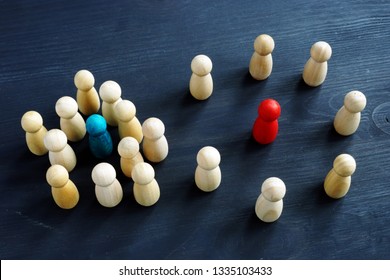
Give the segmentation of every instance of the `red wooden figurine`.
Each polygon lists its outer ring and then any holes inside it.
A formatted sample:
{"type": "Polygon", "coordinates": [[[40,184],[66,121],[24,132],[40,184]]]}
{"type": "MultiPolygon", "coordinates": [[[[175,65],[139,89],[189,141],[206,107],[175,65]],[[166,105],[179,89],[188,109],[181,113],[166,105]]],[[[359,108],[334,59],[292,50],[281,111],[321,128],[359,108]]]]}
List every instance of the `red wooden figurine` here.
{"type": "Polygon", "coordinates": [[[278,118],[281,113],[281,108],[279,104],[276,100],[272,99],[267,99],[262,101],[258,107],[258,117],[253,125],[252,134],[254,138],[258,143],[263,144],[268,144],[274,141],[277,135],[278,131],[278,118]]]}

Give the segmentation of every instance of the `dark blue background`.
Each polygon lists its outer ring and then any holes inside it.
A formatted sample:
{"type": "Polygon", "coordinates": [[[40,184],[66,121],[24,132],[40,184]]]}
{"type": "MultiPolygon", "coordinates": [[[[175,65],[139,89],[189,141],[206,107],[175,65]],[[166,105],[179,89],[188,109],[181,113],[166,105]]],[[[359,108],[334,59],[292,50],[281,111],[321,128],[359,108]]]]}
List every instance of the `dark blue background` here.
{"type": "MultiPolygon", "coordinates": [[[[389,186],[390,118],[389,88],[390,3],[386,1],[196,1],[12,1],[0,1],[0,71],[1,153],[0,176],[0,258],[5,259],[390,259],[390,190],[389,186]],[[25,111],[34,110],[40,112],[48,129],[60,127],[54,107],[56,100],[65,95],[76,97],[73,75],[80,69],[89,69],[95,76],[97,90],[105,80],[116,80],[122,87],[122,97],[135,103],[140,122],[151,116],[160,118],[165,124],[170,153],[165,161],[154,165],[162,196],[155,206],[148,208],[137,205],[132,194],[132,181],[121,174],[117,152],[107,159],[116,169],[124,190],[124,200],[114,209],[103,208],[96,200],[91,174],[92,169],[99,161],[89,153],[87,137],[80,143],[71,143],[78,157],[77,167],[69,175],[80,191],[80,203],[71,211],[62,210],[55,205],[44,176],[49,164],[48,156],[38,157],[28,152],[20,120],[25,111]],[[270,176],[281,177],[287,187],[282,216],[276,223],[263,224],[253,212],[262,182],[270,176]],[[357,170],[353,176],[351,189],[345,198],[337,200],[328,199],[323,190],[323,181],[335,157],[342,153],[350,153],[357,160],[357,170]],[[273,144],[266,146],[257,145],[251,138],[251,129],[257,114],[257,106],[264,98],[275,98],[282,106],[279,135],[273,144]],[[194,184],[197,151],[207,144],[216,147],[221,153],[222,184],[214,193],[202,193],[194,184]],[[345,94],[352,90],[361,90],[368,100],[358,131],[350,137],[337,136],[332,125],[334,115],[342,105],[345,94]],[[307,87],[301,80],[301,74],[312,44],[320,40],[327,41],[334,48],[326,81],[318,88],[307,87]],[[203,53],[213,60],[214,93],[208,101],[197,101],[189,95],[190,64],[193,56],[203,53]],[[247,72],[255,38],[262,33],[270,34],[275,40],[273,72],[267,81],[254,81],[247,72]]],[[[116,146],[119,140],[116,128],[109,128],[116,146]]]]}

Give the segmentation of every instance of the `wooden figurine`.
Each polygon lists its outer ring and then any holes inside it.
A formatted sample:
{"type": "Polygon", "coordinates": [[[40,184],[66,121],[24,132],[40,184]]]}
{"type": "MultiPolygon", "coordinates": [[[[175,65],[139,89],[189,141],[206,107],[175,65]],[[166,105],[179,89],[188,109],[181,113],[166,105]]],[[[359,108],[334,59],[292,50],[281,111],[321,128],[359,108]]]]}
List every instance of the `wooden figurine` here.
{"type": "Polygon", "coordinates": [[[139,144],[137,140],[135,138],[131,137],[126,137],[122,138],[118,145],[117,149],[120,156],[120,164],[122,172],[128,177],[131,178],[131,175],[133,167],[140,162],[144,162],[143,158],[140,152],[139,151],[139,144]]]}
{"type": "Polygon", "coordinates": [[[335,117],[334,122],[334,128],[340,135],[347,136],[355,133],[359,126],[361,117],[361,112],[365,108],[366,104],[366,97],[362,92],[358,91],[351,91],[345,96],[344,101],[344,105],[340,108],[335,117]]]}
{"type": "Polygon", "coordinates": [[[262,101],[258,107],[258,116],[253,126],[252,131],[252,136],[258,143],[263,144],[267,144],[271,143],[276,139],[278,132],[278,119],[281,113],[281,108],[279,104],[276,100],[272,99],[267,99],[262,101]]]}
{"type": "Polygon", "coordinates": [[[39,156],[45,155],[48,151],[44,144],[44,138],[48,130],[43,126],[43,120],[41,116],[38,112],[34,111],[27,111],[22,117],[21,121],[21,125],[23,129],[26,133],[25,135],[27,146],[32,153],[39,156]]]}
{"type": "Polygon", "coordinates": [[[274,41],[272,37],[266,34],[262,34],[257,37],[254,42],[254,52],[251,58],[249,66],[249,71],[252,77],[257,80],[263,80],[267,79],[270,75],[272,71],[273,65],[272,52],[275,46],[274,41]]]}
{"type": "Polygon", "coordinates": [[[263,182],[261,189],[261,193],[256,202],[255,207],[255,212],[258,218],[264,222],[268,222],[267,223],[276,221],[281,215],[283,208],[283,199],[285,195],[286,191],[286,187],[284,183],[280,178],[274,177],[270,177],[263,182]]]}
{"type": "Polygon", "coordinates": [[[356,169],[356,161],[351,155],[347,154],[341,154],[337,156],[333,163],[333,168],[329,172],[326,177],[324,183],[324,188],[327,195],[332,198],[337,199],[341,198],[345,196],[349,190],[351,183],[351,177],[356,169]]]}
{"type": "Polygon", "coordinates": [[[195,171],[195,182],[198,188],[205,192],[209,192],[213,191],[218,188],[221,182],[221,170],[219,166],[221,159],[219,151],[216,148],[209,146],[201,148],[197,155],[197,163],[198,165],[195,171]]]}
{"type": "Polygon", "coordinates": [[[331,58],[332,50],[329,44],[323,41],[319,41],[312,45],[310,52],[311,57],[309,59],[306,63],[304,67],[303,74],[303,79],[307,85],[314,87],[321,85],[325,80],[327,74],[328,66],[327,61],[331,58]]]}
{"type": "Polygon", "coordinates": [[[110,134],[107,130],[107,125],[105,119],[101,115],[97,114],[92,114],[94,115],[89,116],[86,122],[86,129],[89,134],[89,144],[90,150],[93,155],[98,158],[104,158],[108,156],[112,153],[113,149],[113,143],[110,134]]]}
{"type": "Polygon", "coordinates": [[[90,71],[86,70],[81,70],[76,73],[74,79],[74,83],[77,88],[77,94],[76,98],[79,110],[83,114],[87,116],[94,114],[98,112],[100,108],[100,100],[97,92],[94,86],[95,82],[94,76],[90,71]]]}
{"type": "Polygon", "coordinates": [[[134,137],[140,144],[143,138],[142,127],[137,117],[135,116],[136,112],[136,107],[131,101],[127,100],[123,100],[118,102],[115,108],[116,115],[118,120],[118,130],[120,139],[125,138],[123,137],[129,136],[134,137]]]}
{"type": "Polygon", "coordinates": [[[165,127],[163,123],[159,118],[151,117],[144,121],[142,125],[142,130],[144,137],[142,145],[144,156],[150,161],[155,163],[163,161],[167,157],[169,149],[167,140],[164,135],[165,131],[165,127]]]}
{"type": "Polygon", "coordinates": [[[44,143],[45,147],[49,150],[49,158],[51,165],[59,164],[65,167],[68,172],[72,171],[76,165],[77,161],[76,156],[74,151],[68,143],[67,145],[67,138],[65,134],[62,130],[58,129],[50,129],[46,134],[44,138],[44,143]]]}
{"type": "Polygon", "coordinates": [[[108,125],[113,126],[118,126],[118,122],[117,117],[115,113],[115,106],[122,100],[121,95],[121,88],[119,84],[114,81],[106,81],[100,86],[99,91],[100,96],[103,101],[102,104],[102,114],[106,121],[108,125]]]}
{"type": "Polygon", "coordinates": [[[96,197],[98,201],[102,206],[107,207],[114,207],[120,203],[123,197],[123,193],[122,186],[116,178],[116,172],[114,168],[111,164],[104,162],[98,164],[93,168],[91,176],[93,181],[95,184],[95,191],[96,197]]]}
{"type": "Polygon", "coordinates": [[[56,164],[51,166],[47,171],[46,175],[46,179],[48,183],[51,187],[52,196],[55,202],[60,208],[65,209],[70,209],[74,208],[77,204],[79,200],[79,193],[77,188],[73,182],[69,178],[69,174],[65,167],[61,165],[56,164]]]}
{"type": "Polygon", "coordinates": [[[212,62],[208,56],[204,55],[198,55],[193,58],[191,63],[191,67],[192,73],[189,86],[191,95],[198,100],[204,100],[210,97],[213,91],[213,81],[212,77],[210,73],[212,69],[212,62]]]}
{"type": "Polygon", "coordinates": [[[133,167],[132,173],[132,177],[134,181],[133,192],[135,199],[140,205],[145,206],[150,206],[155,204],[159,200],[160,194],[160,189],[158,184],[154,177],[155,177],[155,173],[153,167],[149,164],[144,162],[140,162],[133,167]]]}
{"type": "Polygon", "coordinates": [[[79,141],[83,139],[86,133],[85,121],[78,111],[78,107],[77,103],[73,98],[68,96],[64,96],[59,99],[56,103],[55,108],[57,114],[60,118],[60,127],[62,131],[66,134],[68,140],[75,142],[79,141]]]}

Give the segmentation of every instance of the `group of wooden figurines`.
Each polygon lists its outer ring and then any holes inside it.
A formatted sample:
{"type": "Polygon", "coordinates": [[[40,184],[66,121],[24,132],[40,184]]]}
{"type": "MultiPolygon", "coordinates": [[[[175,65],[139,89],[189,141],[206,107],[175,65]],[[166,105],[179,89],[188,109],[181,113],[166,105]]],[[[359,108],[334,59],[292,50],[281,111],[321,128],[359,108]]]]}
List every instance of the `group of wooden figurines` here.
{"type": "MultiPolygon", "coordinates": [[[[78,203],[79,194],[75,185],[69,178],[69,173],[76,165],[76,155],[67,141],[77,142],[83,139],[88,131],[89,137],[89,146],[92,154],[98,158],[105,158],[113,152],[113,143],[106,125],[117,126],[120,139],[117,150],[121,158],[120,165],[123,173],[134,181],[133,193],[136,201],[143,206],[150,206],[156,203],[160,196],[160,189],[155,177],[154,169],[150,164],[145,162],[140,150],[140,144],[145,158],[153,164],[165,159],[168,154],[168,143],[165,135],[165,126],[160,119],[152,117],[144,121],[142,126],[136,116],[136,109],[132,101],[121,99],[121,88],[118,83],[111,81],[104,82],[99,89],[99,95],[94,86],[95,80],[91,72],[81,69],[75,76],[74,81],[77,88],[76,100],[68,96],[61,97],[54,107],[60,119],[60,129],[47,130],[43,125],[43,119],[37,111],[28,111],[22,116],[21,124],[26,133],[26,143],[31,152],[37,155],[49,154],[49,159],[52,166],[47,170],[46,178],[51,187],[54,200],[60,208],[71,209],[78,203]],[[102,115],[98,114],[100,107],[100,97],[102,101],[102,115]],[[79,112],[87,117],[86,122],[79,112]]],[[[283,207],[283,198],[286,192],[286,187],[282,180],[276,177],[265,179],[255,206],[255,212],[260,219],[266,222],[273,222],[280,217],[283,207]]],[[[91,176],[95,186],[96,197],[100,204],[106,207],[115,207],[122,199],[123,193],[121,185],[116,178],[116,172],[113,166],[105,161],[93,167],[91,176]]],[[[219,151],[211,146],[206,146],[199,151],[196,157],[198,165],[195,171],[195,182],[198,188],[206,192],[214,191],[221,184],[221,171],[219,166],[221,159],[219,151]]],[[[253,139],[262,144],[268,144],[274,141],[278,132],[278,118],[281,112],[280,104],[275,99],[266,99],[261,102],[258,108],[258,117],[255,121],[252,130],[253,139]]],[[[343,197],[348,191],[356,165],[354,158],[347,154],[341,154],[334,161],[333,168],[325,178],[324,187],[327,194],[334,198],[343,197]]],[[[344,104],[337,113],[334,120],[335,130],[342,135],[352,135],[357,129],[360,122],[360,113],[366,105],[366,98],[362,92],[352,91],[345,96],[344,104]]],[[[249,64],[249,72],[255,80],[266,80],[271,74],[273,65],[272,54],[275,45],[271,36],[262,33],[254,42],[254,51],[249,64]]],[[[212,62],[206,55],[196,55],[191,62],[192,73],[189,85],[191,95],[198,100],[204,100],[210,97],[213,91],[213,80],[211,76],[212,62]]],[[[326,42],[321,41],[314,44],[311,49],[311,56],[304,67],[303,80],[310,86],[319,86],[324,82],[327,72],[327,61],[331,56],[332,50],[326,42]]]]}
{"type": "MultiPolygon", "coordinates": [[[[274,177],[266,179],[261,188],[261,193],[256,203],[256,214],[262,221],[271,222],[277,220],[282,212],[283,200],[286,190],[285,185],[281,179],[274,177]]],[[[336,113],[333,124],[337,133],[344,136],[349,136],[356,132],[360,123],[361,113],[366,105],[366,97],[361,91],[353,90],[345,95],[343,106],[336,113]]],[[[252,127],[252,136],[260,144],[270,144],[276,139],[278,132],[278,119],[281,113],[281,107],[275,99],[265,99],[258,105],[258,116],[252,127]]],[[[326,193],[333,198],[341,198],[348,192],[351,182],[351,176],[356,168],[355,158],[348,154],[341,154],[334,159],[333,167],[325,178],[324,187],[326,193]]],[[[331,58],[332,50],[328,42],[320,41],[312,45],[309,58],[304,66],[302,76],[303,80],[308,86],[317,87],[325,81],[328,69],[327,61],[331,58]]],[[[266,34],[261,34],[254,40],[254,51],[249,64],[249,73],[254,79],[259,81],[267,79],[271,74],[273,66],[273,60],[272,55],[275,45],[273,38],[266,34]]],[[[191,66],[192,74],[190,82],[190,92],[197,100],[204,100],[210,97],[213,91],[213,81],[210,73],[212,69],[211,59],[205,55],[197,55],[192,61],[191,66]]]]}
{"type": "MultiPolygon", "coordinates": [[[[121,89],[118,83],[111,81],[104,82],[99,89],[99,95],[94,87],[94,78],[91,72],[83,69],[76,73],[74,81],[77,88],[77,101],[69,96],[60,97],[55,105],[55,110],[60,119],[60,129],[52,129],[48,131],[43,124],[43,117],[37,111],[28,111],[22,116],[21,123],[22,127],[26,133],[26,140],[29,150],[36,155],[42,155],[49,154],[50,166],[46,174],[47,183],[51,186],[53,199],[60,208],[70,209],[76,206],[79,200],[79,193],[77,188],[69,177],[69,173],[75,168],[77,161],[76,154],[67,141],[77,142],[83,139],[89,133],[89,147],[92,154],[96,157],[102,159],[110,155],[113,150],[113,142],[106,125],[117,126],[120,139],[117,149],[120,159],[120,166],[123,173],[134,181],[133,192],[136,201],[142,206],[151,206],[159,200],[160,190],[152,165],[144,161],[144,156],[150,163],[157,163],[163,161],[168,155],[168,142],[165,136],[165,127],[163,122],[155,117],[148,118],[141,124],[135,115],[137,110],[132,102],[121,98],[121,89]],[[98,114],[100,107],[100,97],[102,101],[102,115],[98,114]],[[79,111],[87,117],[85,122],[79,111]],[[141,146],[143,155],[140,151],[141,146]]],[[[115,168],[107,162],[101,162],[94,167],[91,173],[92,180],[95,184],[95,192],[98,202],[105,207],[115,207],[122,199],[123,193],[121,184],[117,181],[115,168]]],[[[219,186],[221,179],[221,174],[219,166],[220,158],[218,150],[210,146],[206,146],[200,150],[197,156],[198,166],[195,172],[195,183],[202,191],[211,191],[219,186]]]]}
{"type": "MultiPolygon", "coordinates": [[[[366,105],[366,97],[362,92],[354,90],[346,94],[343,105],[336,114],[334,121],[335,130],[340,134],[346,136],[353,134],[357,129],[360,123],[361,113],[366,105]]],[[[278,132],[278,119],[281,113],[281,109],[279,103],[273,99],[266,99],[259,104],[258,111],[258,117],[255,121],[252,130],[252,134],[255,140],[262,144],[268,144],[274,141],[278,132]]],[[[312,45],[310,52],[310,57],[304,66],[302,77],[305,83],[312,87],[316,87],[320,85],[325,81],[328,69],[328,61],[332,54],[332,50],[329,44],[323,41],[319,41],[312,45]]],[[[254,40],[254,51],[249,64],[249,72],[254,79],[259,80],[265,80],[270,76],[273,68],[273,60],[272,55],[275,45],[273,38],[269,35],[265,34],[261,34],[254,40]]],[[[213,91],[213,80],[211,75],[212,65],[211,59],[205,55],[197,55],[192,60],[191,65],[192,75],[190,81],[190,92],[197,100],[204,100],[210,97],[213,91]]]]}

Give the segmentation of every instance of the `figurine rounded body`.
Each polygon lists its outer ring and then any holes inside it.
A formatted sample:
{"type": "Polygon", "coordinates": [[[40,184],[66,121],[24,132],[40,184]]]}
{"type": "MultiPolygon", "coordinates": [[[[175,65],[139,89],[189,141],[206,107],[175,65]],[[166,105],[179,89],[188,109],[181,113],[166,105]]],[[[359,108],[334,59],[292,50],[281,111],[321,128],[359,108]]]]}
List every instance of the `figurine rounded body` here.
{"type": "Polygon", "coordinates": [[[59,99],[56,103],[55,108],[56,112],[60,118],[60,125],[61,129],[66,135],[68,140],[74,142],[79,141],[83,139],[86,133],[86,129],[84,120],[78,111],[78,107],[77,103],[73,98],[68,96],[64,96],[59,99]]]}
{"type": "Polygon", "coordinates": [[[351,183],[351,177],[356,169],[356,161],[351,155],[347,154],[342,154],[337,156],[333,163],[333,168],[329,172],[326,177],[324,183],[324,187],[326,194],[330,197],[337,199],[344,197],[348,193],[351,183]]]}
{"type": "Polygon", "coordinates": [[[65,167],[68,172],[71,172],[75,168],[77,161],[76,155],[74,151],[67,142],[67,138],[65,134],[62,130],[56,129],[50,129],[46,134],[44,138],[44,142],[45,146],[49,151],[49,158],[51,165],[59,164],[65,167]]]}
{"type": "Polygon", "coordinates": [[[144,137],[142,145],[143,151],[146,158],[150,161],[156,163],[163,161],[167,157],[169,150],[168,143],[166,138],[164,134],[165,132],[165,126],[161,120],[155,117],[151,117],[144,121],[142,125],[142,130],[144,137]]]}
{"type": "Polygon", "coordinates": [[[47,181],[51,187],[52,196],[55,202],[60,208],[65,209],[70,209],[74,208],[77,204],[79,200],[79,194],[78,190],[73,182],[69,179],[69,175],[67,171],[64,166],[58,165],[53,165],[47,170],[46,177],[47,181]]]}
{"type": "Polygon", "coordinates": [[[195,171],[195,182],[198,188],[205,192],[209,192],[213,191],[218,188],[221,182],[221,170],[219,166],[221,158],[219,151],[215,148],[210,146],[206,146],[199,151],[197,155],[197,161],[198,165],[195,171]]]}
{"type": "Polygon", "coordinates": [[[198,100],[203,100],[208,99],[211,95],[213,91],[213,81],[212,77],[210,73],[212,69],[212,63],[209,57],[205,55],[198,55],[193,58],[191,63],[191,67],[192,73],[189,86],[191,95],[198,100]]]}
{"type": "Polygon", "coordinates": [[[254,52],[251,58],[249,67],[249,71],[252,77],[257,80],[263,80],[267,79],[270,75],[272,71],[273,65],[272,52],[275,46],[274,41],[272,37],[266,34],[263,34],[258,36],[255,40],[254,45],[254,52]]]}
{"type": "Polygon", "coordinates": [[[263,182],[261,189],[261,193],[256,202],[255,207],[255,213],[259,219],[265,222],[273,222],[277,220],[281,215],[283,208],[283,199],[285,195],[286,191],[286,186],[282,180],[276,177],[270,177],[263,182]]]}
{"type": "Polygon", "coordinates": [[[21,121],[21,125],[23,129],[26,133],[26,143],[30,151],[34,154],[39,156],[44,155],[48,153],[48,149],[44,146],[44,138],[48,130],[43,126],[43,120],[41,116],[38,112],[34,111],[27,111],[22,117],[21,121]]]}
{"type": "Polygon", "coordinates": [[[76,98],[79,109],[81,113],[87,116],[94,114],[98,112],[100,107],[100,100],[97,92],[94,86],[95,80],[93,75],[90,71],[86,70],[81,70],[76,73],[74,79],[74,83],[77,88],[77,94],[76,98]]]}
{"type": "Polygon", "coordinates": [[[102,116],[97,114],[94,114],[87,118],[86,125],[86,129],[89,134],[89,146],[92,153],[95,157],[100,158],[104,158],[108,156],[112,153],[113,147],[112,139],[107,129],[107,125],[105,120],[102,116]]]}
{"type": "Polygon", "coordinates": [[[314,44],[311,48],[310,53],[311,56],[304,66],[303,75],[302,74],[303,79],[307,85],[314,87],[321,85],[325,81],[328,69],[328,64],[327,62],[330,58],[332,54],[332,50],[329,44],[323,41],[319,41],[314,44]]]}
{"type": "Polygon", "coordinates": [[[95,184],[95,191],[96,197],[98,201],[102,206],[107,207],[114,207],[120,203],[123,197],[123,191],[120,183],[116,178],[116,172],[113,166],[108,163],[103,162],[98,164],[93,168],[92,173],[92,179],[95,184]]]}
{"type": "Polygon", "coordinates": [[[160,196],[160,189],[158,184],[154,177],[155,177],[155,173],[153,167],[149,164],[144,162],[140,162],[133,167],[132,173],[132,177],[134,181],[133,190],[134,197],[137,202],[138,203],[143,206],[151,206],[155,204],[159,200],[160,196]]]}
{"type": "Polygon", "coordinates": [[[253,126],[252,133],[253,137],[258,143],[263,144],[268,144],[272,142],[276,139],[278,132],[279,125],[278,124],[278,118],[281,113],[281,108],[279,104],[276,100],[270,99],[266,99],[259,104],[258,111],[258,117],[255,122],[253,126]]]}
{"type": "Polygon", "coordinates": [[[99,91],[100,96],[102,100],[102,114],[106,121],[108,125],[113,126],[118,126],[118,120],[115,111],[115,107],[121,100],[122,102],[121,93],[122,93],[120,85],[116,82],[110,80],[105,82],[100,86],[99,91]]]}
{"type": "Polygon", "coordinates": [[[118,121],[118,130],[120,139],[129,136],[135,138],[141,144],[143,137],[142,127],[138,119],[135,115],[136,111],[135,105],[131,101],[127,100],[123,100],[119,102],[115,105],[116,114],[118,121]]]}
{"type": "Polygon", "coordinates": [[[119,142],[117,150],[120,156],[120,164],[122,172],[127,176],[127,177],[132,178],[131,172],[135,165],[141,162],[144,162],[143,158],[140,152],[139,151],[139,144],[137,140],[135,138],[131,137],[125,137],[119,142]]]}
{"type": "Polygon", "coordinates": [[[334,128],[339,134],[344,136],[348,136],[356,132],[359,126],[361,117],[361,111],[365,108],[366,104],[366,98],[364,94],[358,91],[351,91],[345,96],[344,101],[344,105],[340,108],[335,117],[334,122],[334,128]]]}

